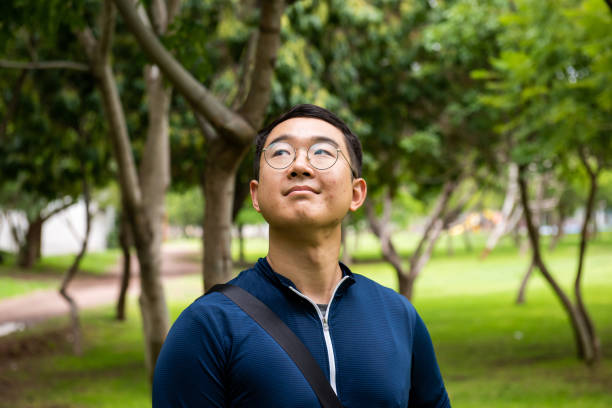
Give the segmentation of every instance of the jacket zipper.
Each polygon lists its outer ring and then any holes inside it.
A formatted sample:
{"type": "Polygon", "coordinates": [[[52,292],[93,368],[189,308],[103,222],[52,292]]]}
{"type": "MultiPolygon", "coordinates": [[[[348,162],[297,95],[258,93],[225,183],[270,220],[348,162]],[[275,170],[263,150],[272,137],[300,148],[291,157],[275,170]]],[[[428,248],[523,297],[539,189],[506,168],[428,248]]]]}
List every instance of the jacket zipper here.
{"type": "Polygon", "coordinates": [[[344,276],[337,285],[334,290],[331,298],[326,310],[325,316],[324,317],[316,303],[293,287],[289,285],[289,288],[297,294],[311,303],[315,309],[319,317],[321,322],[328,355],[330,378],[330,384],[337,396],[336,381],[336,370],[334,352],[332,344],[328,322],[329,313],[336,292],[340,286],[349,276],[344,276]]]}

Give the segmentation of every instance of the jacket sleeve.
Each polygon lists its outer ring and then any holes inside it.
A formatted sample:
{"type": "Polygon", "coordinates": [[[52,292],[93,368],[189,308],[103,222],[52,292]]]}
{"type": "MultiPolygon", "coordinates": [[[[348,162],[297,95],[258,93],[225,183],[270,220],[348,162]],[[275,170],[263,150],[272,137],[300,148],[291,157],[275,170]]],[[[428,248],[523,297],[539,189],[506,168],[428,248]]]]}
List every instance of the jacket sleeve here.
{"type": "Polygon", "coordinates": [[[224,407],[225,403],[223,377],[226,355],[223,344],[225,338],[219,325],[212,313],[204,307],[197,307],[193,305],[181,314],[172,327],[162,348],[156,364],[153,383],[153,408],[224,407]]]}
{"type": "Polygon", "coordinates": [[[450,403],[439,368],[430,336],[424,323],[418,314],[416,314],[413,342],[411,376],[411,386],[409,400],[409,408],[450,408],[450,403]]]}

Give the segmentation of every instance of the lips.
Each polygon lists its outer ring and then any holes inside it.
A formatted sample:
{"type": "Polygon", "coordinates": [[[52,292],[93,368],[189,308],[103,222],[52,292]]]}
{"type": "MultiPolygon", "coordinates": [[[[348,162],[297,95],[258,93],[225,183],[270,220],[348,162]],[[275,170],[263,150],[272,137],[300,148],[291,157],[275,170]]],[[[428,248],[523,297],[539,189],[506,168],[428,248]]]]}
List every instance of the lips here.
{"type": "Polygon", "coordinates": [[[295,192],[311,192],[317,194],[319,193],[313,188],[309,186],[294,186],[288,190],[285,194],[286,195],[288,195],[295,192]]]}

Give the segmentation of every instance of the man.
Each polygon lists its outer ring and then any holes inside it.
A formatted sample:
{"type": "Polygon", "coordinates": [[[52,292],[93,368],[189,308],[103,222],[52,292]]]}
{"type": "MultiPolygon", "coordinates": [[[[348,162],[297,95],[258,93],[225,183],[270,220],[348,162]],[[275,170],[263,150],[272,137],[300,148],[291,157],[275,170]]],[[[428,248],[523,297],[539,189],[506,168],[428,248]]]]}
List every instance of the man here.
{"type": "MultiPolygon", "coordinates": [[[[325,109],[312,105],[298,105],[260,132],[256,140],[255,177],[250,184],[252,204],[269,224],[269,254],[229,283],[245,289],[273,310],[306,346],[325,374],[344,407],[420,407],[447,408],[450,404],[439,370],[430,338],[424,324],[408,300],[395,292],[351,271],[338,261],[341,242],[341,221],[348,211],[356,211],[366,198],[366,182],[361,176],[362,151],[359,140],[339,118],[325,109]]],[[[153,390],[153,407],[320,407],[316,395],[293,361],[263,329],[233,302],[222,293],[211,293],[198,299],[181,314],[173,326],[163,347],[156,366],[153,390]]]]}

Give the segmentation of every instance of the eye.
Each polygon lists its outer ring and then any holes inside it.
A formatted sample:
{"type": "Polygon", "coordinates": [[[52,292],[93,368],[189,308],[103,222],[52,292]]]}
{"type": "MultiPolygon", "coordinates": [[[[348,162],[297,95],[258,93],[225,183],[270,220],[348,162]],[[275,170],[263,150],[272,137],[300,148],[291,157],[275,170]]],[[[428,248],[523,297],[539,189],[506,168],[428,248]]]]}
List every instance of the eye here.
{"type": "Polygon", "coordinates": [[[290,155],[290,152],[286,149],[280,148],[272,151],[272,157],[284,156],[285,155],[290,155]]]}
{"type": "Polygon", "coordinates": [[[335,157],[336,153],[336,149],[331,145],[325,144],[317,144],[313,146],[312,145],[311,151],[313,155],[318,156],[322,156],[335,157]]]}
{"type": "Polygon", "coordinates": [[[275,143],[271,144],[268,148],[270,158],[286,156],[291,156],[293,153],[293,148],[289,144],[281,142],[277,143],[275,143]]]}

